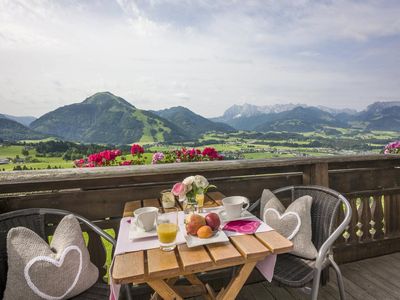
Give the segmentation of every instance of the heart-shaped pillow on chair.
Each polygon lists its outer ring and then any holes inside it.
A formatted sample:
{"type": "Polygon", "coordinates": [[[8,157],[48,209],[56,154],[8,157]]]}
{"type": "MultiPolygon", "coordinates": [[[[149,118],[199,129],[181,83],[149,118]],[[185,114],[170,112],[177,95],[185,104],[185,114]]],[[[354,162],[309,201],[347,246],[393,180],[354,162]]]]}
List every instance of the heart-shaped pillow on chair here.
{"type": "Polygon", "coordinates": [[[94,284],[98,278],[98,269],[90,261],[89,254],[84,242],[81,229],[79,223],[73,215],[68,215],[62,219],[55,231],[50,245],[34,232],[28,228],[22,227],[17,227],[13,228],[8,232],[7,241],[8,269],[6,287],[4,294],[4,300],[31,299],[35,300],[39,299],[58,300],[70,298],[83,292],[94,284]]]}
{"type": "Polygon", "coordinates": [[[278,232],[293,242],[293,249],[291,253],[298,256],[308,259],[315,259],[317,255],[317,251],[312,241],[311,216],[312,196],[304,196],[297,199],[290,204],[286,209],[275,195],[270,190],[264,190],[261,199],[261,217],[264,221],[266,223],[278,232]]]}

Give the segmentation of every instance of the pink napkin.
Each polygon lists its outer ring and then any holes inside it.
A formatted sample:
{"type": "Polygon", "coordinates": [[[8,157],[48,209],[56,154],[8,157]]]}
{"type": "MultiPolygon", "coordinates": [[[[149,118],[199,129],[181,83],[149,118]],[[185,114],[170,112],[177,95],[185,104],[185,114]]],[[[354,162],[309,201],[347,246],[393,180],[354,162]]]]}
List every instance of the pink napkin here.
{"type": "Polygon", "coordinates": [[[231,231],[241,233],[248,234],[252,234],[256,232],[261,223],[260,221],[250,220],[237,220],[235,221],[231,221],[226,224],[223,228],[223,230],[231,231]]]}

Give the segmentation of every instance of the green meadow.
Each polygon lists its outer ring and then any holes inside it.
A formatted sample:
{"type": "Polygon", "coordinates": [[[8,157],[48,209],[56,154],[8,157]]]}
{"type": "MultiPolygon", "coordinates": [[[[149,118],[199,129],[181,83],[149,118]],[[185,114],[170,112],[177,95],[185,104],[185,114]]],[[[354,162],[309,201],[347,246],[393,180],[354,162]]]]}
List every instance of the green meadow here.
{"type": "MultiPolygon", "coordinates": [[[[145,163],[150,165],[153,153],[178,149],[182,147],[190,148],[195,147],[199,148],[214,147],[230,159],[254,159],[288,157],[318,156],[375,153],[380,153],[387,143],[400,138],[399,132],[387,131],[366,131],[352,129],[334,128],[330,127],[319,131],[299,133],[274,132],[270,133],[245,132],[241,131],[230,133],[220,133],[212,132],[205,134],[195,142],[187,142],[175,144],[156,143],[152,140],[144,140],[139,143],[146,147],[145,163]]],[[[66,168],[73,168],[73,160],[65,161],[61,156],[50,156],[42,157],[36,153],[35,146],[38,141],[22,141],[27,144],[30,161],[26,161],[26,157],[22,153],[25,146],[21,143],[14,145],[0,145],[0,159],[11,159],[15,161],[7,164],[0,164],[0,170],[9,171],[18,166],[29,169],[66,168]],[[18,158],[22,161],[14,160],[18,158]]],[[[132,155],[125,155],[126,160],[132,160],[132,155]]],[[[40,140],[44,143],[48,140],[40,140]]]]}

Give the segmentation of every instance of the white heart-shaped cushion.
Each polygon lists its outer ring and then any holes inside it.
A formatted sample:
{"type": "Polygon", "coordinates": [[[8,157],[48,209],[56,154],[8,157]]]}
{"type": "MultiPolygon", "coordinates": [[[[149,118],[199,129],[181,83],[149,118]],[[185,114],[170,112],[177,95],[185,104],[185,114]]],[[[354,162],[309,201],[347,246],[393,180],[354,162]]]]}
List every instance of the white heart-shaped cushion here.
{"type": "Polygon", "coordinates": [[[79,247],[75,246],[76,245],[72,245],[65,248],[58,260],[52,258],[48,256],[39,256],[35,257],[29,261],[26,265],[24,269],[24,275],[27,283],[34,293],[41,297],[45,299],[52,300],[59,300],[64,298],[69,293],[73,290],[77,283],[82,270],[82,253],[79,247]],[[55,296],[49,295],[40,290],[33,282],[30,277],[29,272],[31,268],[35,263],[46,262],[51,264],[57,267],[57,268],[61,268],[67,255],[70,251],[77,251],[79,254],[79,265],[77,273],[70,287],[60,296],[55,296]]]}
{"type": "Polygon", "coordinates": [[[289,240],[293,239],[299,231],[301,224],[301,220],[299,214],[295,212],[288,212],[281,214],[274,208],[267,208],[264,212],[263,220],[270,226],[276,230],[285,237],[289,240]],[[285,223],[285,219],[287,220],[285,223]]]}

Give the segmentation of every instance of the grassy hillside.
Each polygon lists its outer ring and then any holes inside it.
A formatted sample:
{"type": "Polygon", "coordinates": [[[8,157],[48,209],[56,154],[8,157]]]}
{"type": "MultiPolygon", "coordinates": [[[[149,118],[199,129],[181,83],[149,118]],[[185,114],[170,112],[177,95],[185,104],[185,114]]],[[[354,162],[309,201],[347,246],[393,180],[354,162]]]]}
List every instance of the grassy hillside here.
{"type": "Polygon", "coordinates": [[[46,137],[46,135],[36,132],[21,124],[16,121],[0,117],[0,139],[10,141],[15,141],[27,139],[42,139],[46,137]]]}
{"type": "Polygon", "coordinates": [[[203,134],[207,132],[213,131],[222,132],[231,132],[236,130],[230,126],[226,124],[212,121],[201,116],[182,106],[179,106],[154,112],[157,114],[157,115],[167,120],[184,131],[188,134],[193,138],[198,138],[203,134]]]}
{"type": "Polygon", "coordinates": [[[136,108],[125,100],[108,92],[103,93],[98,93],[88,98],[83,102],[65,106],[48,113],[38,119],[31,124],[31,128],[37,131],[57,136],[67,140],[91,143],[100,143],[127,144],[135,142],[176,141],[180,141],[189,138],[183,131],[156,115],[136,108]]]}

